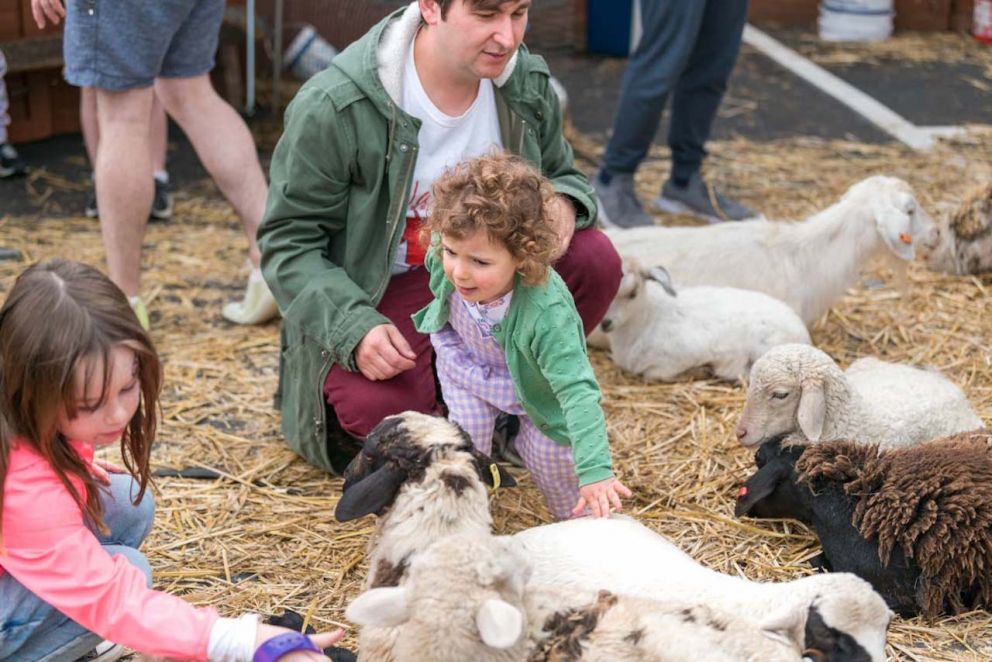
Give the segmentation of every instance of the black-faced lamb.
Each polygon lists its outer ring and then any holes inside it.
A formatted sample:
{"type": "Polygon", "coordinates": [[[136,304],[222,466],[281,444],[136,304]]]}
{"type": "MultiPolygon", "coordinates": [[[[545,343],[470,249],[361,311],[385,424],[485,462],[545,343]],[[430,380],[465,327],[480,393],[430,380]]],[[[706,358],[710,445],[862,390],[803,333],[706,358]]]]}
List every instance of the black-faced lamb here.
{"type": "Polygon", "coordinates": [[[935,370],[925,370],[902,364],[887,363],[871,357],[858,359],[844,373],[826,353],[809,345],[790,344],[774,347],[755,362],[750,374],[746,403],[736,429],[736,436],[745,447],[754,447],[778,435],[795,434],[808,444],[837,439],[866,440],[888,447],[911,445],[959,432],[977,429],[983,425],[960,388],[935,370]]]}
{"type": "Polygon", "coordinates": [[[704,285],[733,287],[759,291],[783,301],[795,310],[807,325],[813,324],[855,282],[862,267],[875,255],[892,255],[901,260],[913,260],[916,242],[930,231],[933,221],[917,202],[909,185],[896,177],[873,176],[853,185],[837,203],[800,223],[760,220],[716,224],[703,227],[649,227],[606,231],[622,257],[635,257],[645,266],[664,265],[680,286],[704,285]]]}
{"type": "MultiPolygon", "coordinates": [[[[369,540],[367,588],[400,585],[405,579],[407,569],[417,554],[435,540],[456,533],[466,533],[480,537],[490,537],[492,524],[485,485],[515,485],[513,478],[489,458],[475,449],[469,436],[455,424],[444,419],[410,411],[384,419],[368,436],[361,452],[350,463],[345,473],[344,492],[336,507],[335,516],[340,521],[348,521],[372,513],[379,515],[376,530],[369,540]]],[[[360,639],[360,650],[390,650],[398,636],[395,628],[363,628],[360,639]]]]}
{"type": "Polygon", "coordinates": [[[939,220],[922,243],[921,252],[925,254],[927,266],[932,270],[960,275],[973,274],[992,271],[992,182],[972,189],[964,198],[954,213],[939,220]]]}
{"type": "Polygon", "coordinates": [[[347,609],[346,618],[365,627],[396,627],[399,634],[391,650],[361,650],[364,659],[416,662],[545,662],[569,660],[700,662],[741,660],[799,662],[802,653],[782,640],[778,632],[761,632],[737,614],[729,614],[673,596],[664,602],[602,592],[571,590],[528,583],[529,562],[510,541],[457,534],[441,539],[418,555],[411,565],[404,586],[372,589],[356,598],[347,609]]]}
{"type": "Polygon", "coordinates": [[[515,486],[514,479],[486,455],[475,449],[469,436],[455,424],[443,418],[410,412],[385,418],[367,437],[361,453],[352,460],[345,473],[344,492],[334,512],[338,521],[349,521],[368,514],[379,514],[376,530],[369,542],[369,573],[365,586],[395,585],[414,554],[436,539],[459,531],[490,536],[492,522],[485,488],[497,482],[504,486],[515,486]]]}
{"type": "Polygon", "coordinates": [[[879,446],[836,441],[806,447],[776,440],[764,444],[756,460],[761,468],[747,480],[738,497],[736,514],[760,517],[797,518],[813,526],[824,552],[818,564],[833,571],[855,573],[871,583],[893,609],[906,616],[921,614],[928,618],[975,609],[992,609],[992,432],[984,430],[950,436],[921,446],[880,451],[879,446]]]}
{"type": "Polygon", "coordinates": [[[723,380],[736,380],[747,375],[753,362],[771,347],[783,343],[810,343],[810,338],[804,324],[789,306],[765,294],[736,288],[699,286],[682,288],[676,292],[664,267],[655,267],[643,272],[637,260],[625,258],[619,291],[600,325],[610,339],[611,358],[621,368],[650,380],[671,381],[685,373],[705,369],[723,380]]]}

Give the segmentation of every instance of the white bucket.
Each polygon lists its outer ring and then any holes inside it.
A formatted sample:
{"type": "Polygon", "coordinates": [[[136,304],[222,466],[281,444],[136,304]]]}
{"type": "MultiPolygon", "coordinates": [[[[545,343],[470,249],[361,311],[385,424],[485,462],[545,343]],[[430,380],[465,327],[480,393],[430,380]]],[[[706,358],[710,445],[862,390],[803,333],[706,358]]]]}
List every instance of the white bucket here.
{"type": "Polygon", "coordinates": [[[879,41],[887,39],[892,34],[893,24],[893,0],[824,0],[820,5],[820,13],[818,23],[820,39],[827,41],[879,41]]]}
{"type": "Polygon", "coordinates": [[[313,25],[305,25],[291,42],[284,54],[284,64],[298,79],[305,80],[325,69],[339,52],[319,35],[313,25]]]}

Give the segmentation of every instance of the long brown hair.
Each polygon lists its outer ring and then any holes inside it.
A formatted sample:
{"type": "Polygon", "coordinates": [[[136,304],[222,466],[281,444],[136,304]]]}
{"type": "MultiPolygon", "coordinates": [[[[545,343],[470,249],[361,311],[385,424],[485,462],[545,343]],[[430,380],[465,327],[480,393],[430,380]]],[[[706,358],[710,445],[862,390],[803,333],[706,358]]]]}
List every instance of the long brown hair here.
{"type": "Polygon", "coordinates": [[[13,437],[28,444],[51,464],[63,484],[95,527],[105,531],[98,493],[100,485],[57,428],[60,415],[74,417],[78,410],[75,375],[77,370],[91,371],[95,361],[103,361],[103,384],[99,401],[102,406],[112,374],[111,355],[115,346],[124,345],[136,353],[141,397],[137,410],[121,436],[121,452],[125,466],[140,486],[133,503],[138,504],[148,484],[150,447],[155,435],[162,367],[147,332],[141,327],[124,293],[96,268],[68,260],[52,259],[28,267],[17,279],[0,311],[0,514],[3,507],[3,492],[13,437]],[[69,479],[74,476],[85,484],[85,494],[79,494],[69,479]]]}

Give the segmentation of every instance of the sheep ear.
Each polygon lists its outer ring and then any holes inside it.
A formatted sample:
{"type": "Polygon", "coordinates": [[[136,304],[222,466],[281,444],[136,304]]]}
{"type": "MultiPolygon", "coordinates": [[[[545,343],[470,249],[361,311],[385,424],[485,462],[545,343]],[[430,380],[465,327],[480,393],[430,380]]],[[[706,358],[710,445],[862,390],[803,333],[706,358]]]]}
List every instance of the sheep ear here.
{"type": "Polygon", "coordinates": [[[797,650],[803,650],[805,646],[805,621],[804,614],[798,605],[793,604],[785,607],[761,622],[759,627],[762,634],[767,637],[797,650]]]}
{"type": "Polygon", "coordinates": [[[677,297],[677,293],[672,283],[671,277],[667,269],[662,266],[654,266],[649,269],[646,274],[646,278],[654,281],[660,284],[665,291],[672,297],[677,297]]]}
{"type": "Polygon", "coordinates": [[[512,647],[519,639],[523,630],[523,617],[520,611],[512,605],[502,600],[494,599],[487,599],[480,607],[476,615],[476,624],[483,642],[488,646],[498,649],[506,649],[512,647]]]}
{"type": "Polygon", "coordinates": [[[901,259],[909,261],[915,257],[915,250],[914,243],[916,236],[912,221],[909,215],[888,203],[879,203],[875,211],[875,218],[876,226],[884,242],[893,253],[901,259]]]}
{"type": "Polygon", "coordinates": [[[406,478],[406,472],[390,464],[386,464],[365,478],[351,486],[346,490],[338,502],[335,511],[335,518],[340,522],[350,521],[371,513],[377,513],[392,503],[396,495],[406,478]]]}
{"type": "Polygon", "coordinates": [[[735,517],[749,516],[754,507],[773,494],[778,487],[789,475],[789,466],[781,459],[777,458],[769,462],[748,478],[738,494],[737,502],[735,508],[735,517]]]}
{"type": "Polygon", "coordinates": [[[802,386],[797,412],[797,418],[800,430],[810,442],[818,442],[822,434],[826,413],[826,402],[822,384],[816,383],[807,383],[802,386]]]}
{"type": "Polygon", "coordinates": [[[409,618],[409,596],[407,587],[382,587],[371,589],[360,595],[348,605],[345,614],[347,619],[361,626],[386,627],[394,627],[405,623],[409,618]]]}
{"type": "Polygon", "coordinates": [[[490,487],[496,488],[501,487],[516,487],[516,481],[506,470],[489,456],[473,447],[471,453],[476,463],[476,469],[481,479],[490,487]]]}

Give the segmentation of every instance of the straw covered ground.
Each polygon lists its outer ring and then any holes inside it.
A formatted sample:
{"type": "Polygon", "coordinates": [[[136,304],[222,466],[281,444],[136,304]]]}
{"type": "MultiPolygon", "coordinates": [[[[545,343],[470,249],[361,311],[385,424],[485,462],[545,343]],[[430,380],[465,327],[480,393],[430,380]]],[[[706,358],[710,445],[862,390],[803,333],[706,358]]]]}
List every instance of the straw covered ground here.
{"type": "MultiPolygon", "coordinates": [[[[342,482],[297,460],[280,439],[278,414],[271,406],[277,375],[278,324],[249,329],[230,325],[219,316],[222,303],[240,296],[244,280],[244,242],[236,218],[209,182],[178,191],[174,221],[148,229],[144,283],[156,343],[166,365],[160,434],[152,458],[155,468],[209,467],[221,475],[220,480],[158,479],[156,526],[145,548],[154,568],[158,587],[232,614],[252,610],[268,614],[294,608],[320,629],[343,625],[343,607],[358,593],[365,573],[365,545],[374,524],[371,517],[342,526],[332,519],[342,482]]],[[[621,477],[636,492],[628,510],[712,568],[764,580],[786,580],[811,572],[805,562],[819,550],[814,537],[800,524],[736,520],[732,514],[736,489],[751,470],[750,455],[737,445],[732,431],[743,402],[743,385],[705,381],[652,385],[619,372],[602,352],[591,355],[601,382],[615,460],[621,477]]],[[[886,173],[906,178],[935,217],[950,211],[972,186],[992,180],[992,129],[976,126],[969,137],[922,155],[898,146],[801,139],[764,143],[736,140],[712,144],[708,176],[731,194],[774,218],[802,218],[834,201],[851,184],[870,174],[886,173]]],[[[886,270],[874,270],[813,328],[813,341],[845,366],[862,355],[939,367],[964,389],[985,421],[992,421],[992,323],[987,309],[992,276],[954,277],[932,273],[914,263],[906,292],[899,292],[886,270]]],[[[896,660],[980,660],[992,657],[992,614],[975,613],[933,622],[896,619],[889,636],[889,654],[896,660]]],[[[86,218],[0,217],[1,243],[21,249],[27,261],[63,255],[104,267],[98,225],[86,218]]],[[[524,487],[498,492],[492,502],[497,532],[511,532],[547,521],[549,516],[529,479],[516,469],[524,487]]],[[[654,195],[668,173],[667,153],[660,149],[644,167],[638,183],[645,200],[654,195]]],[[[602,145],[578,135],[572,137],[583,166],[591,172],[602,145]]],[[[0,286],[5,293],[23,264],[0,262],[0,286]]],[[[26,192],[72,183],[48,181],[43,170],[26,183],[26,192]]],[[[354,629],[345,644],[355,646],[354,629]]]]}

